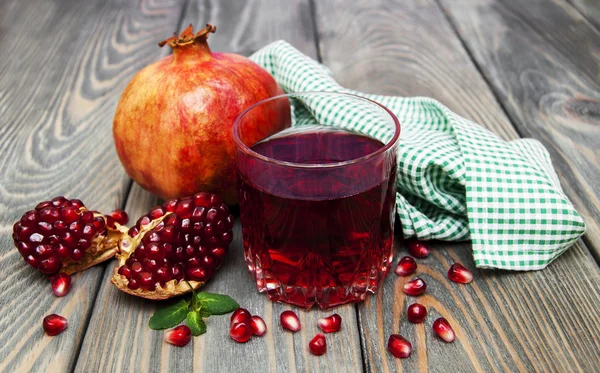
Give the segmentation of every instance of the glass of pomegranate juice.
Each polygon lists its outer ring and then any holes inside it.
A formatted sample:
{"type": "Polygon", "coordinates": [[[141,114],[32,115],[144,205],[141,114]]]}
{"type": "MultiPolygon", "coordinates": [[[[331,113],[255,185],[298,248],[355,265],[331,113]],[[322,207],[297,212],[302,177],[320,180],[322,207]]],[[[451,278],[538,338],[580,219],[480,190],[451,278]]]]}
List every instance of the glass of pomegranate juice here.
{"type": "Polygon", "coordinates": [[[392,263],[394,234],[396,158],[400,128],[397,118],[384,106],[364,98],[348,94],[328,92],[312,92],[282,95],[262,101],[245,110],[236,120],[233,130],[236,155],[241,221],[246,262],[260,292],[266,292],[270,299],[309,308],[316,303],[323,309],[365,299],[366,294],[375,292],[389,271],[392,263]],[[328,114],[314,117],[309,108],[319,107],[318,112],[328,114]],[[364,128],[360,133],[344,128],[364,128]],[[387,140],[382,142],[367,133],[387,140]]]}

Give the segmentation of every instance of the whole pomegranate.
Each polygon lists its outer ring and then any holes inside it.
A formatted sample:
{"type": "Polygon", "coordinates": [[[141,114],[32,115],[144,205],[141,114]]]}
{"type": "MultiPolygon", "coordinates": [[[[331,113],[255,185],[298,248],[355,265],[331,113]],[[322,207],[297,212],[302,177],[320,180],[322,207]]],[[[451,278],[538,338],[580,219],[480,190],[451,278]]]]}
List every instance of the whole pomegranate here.
{"type": "Polygon", "coordinates": [[[119,263],[111,280],[119,289],[130,294],[150,299],[167,299],[188,292],[201,286],[214,274],[223,261],[232,238],[233,216],[229,214],[227,207],[218,196],[207,193],[199,193],[191,197],[167,200],[163,205],[154,207],[145,215],[140,218],[119,241],[119,252],[117,256],[119,263]]]}
{"type": "MultiPolygon", "coordinates": [[[[245,57],[229,53],[212,53],[207,43],[208,34],[216,32],[216,27],[209,25],[194,35],[191,24],[180,36],[176,35],[160,43],[161,47],[167,44],[173,49],[173,54],[153,63],[139,71],[133,78],[122,94],[114,117],[113,132],[117,153],[127,173],[143,188],[165,199],[181,197],[202,191],[220,194],[228,206],[237,203],[232,127],[236,118],[243,110],[259,101],[284,93],[269,73],[245,57]]],[[[257,137],[244,139],[248,144],[258,141],[289,125],[289,105],[282,100],[281,104],[265,106],[246,126],[244,133],[253,134],[257,137]]]]}

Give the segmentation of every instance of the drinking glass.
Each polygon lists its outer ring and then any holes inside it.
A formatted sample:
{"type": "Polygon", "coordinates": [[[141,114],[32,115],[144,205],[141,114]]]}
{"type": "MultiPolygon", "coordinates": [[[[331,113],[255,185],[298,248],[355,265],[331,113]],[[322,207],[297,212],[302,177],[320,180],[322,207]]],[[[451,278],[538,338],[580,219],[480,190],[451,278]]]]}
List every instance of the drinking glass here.
{"type": "Polygon", "coordinates": [[[400,124],[392,112],[378,103],[355,95],[330,92],[289,93],[264,100],[246,109],[236,120],[233,130],[243,240],[246,263],[259,291],[267,294],[270,299],[309,308],[316,303],[323,309],[365,299],[367,292],[375,293],[390,269],[393,257],[394,223],[396,195],[396,161],[400,124]]]}

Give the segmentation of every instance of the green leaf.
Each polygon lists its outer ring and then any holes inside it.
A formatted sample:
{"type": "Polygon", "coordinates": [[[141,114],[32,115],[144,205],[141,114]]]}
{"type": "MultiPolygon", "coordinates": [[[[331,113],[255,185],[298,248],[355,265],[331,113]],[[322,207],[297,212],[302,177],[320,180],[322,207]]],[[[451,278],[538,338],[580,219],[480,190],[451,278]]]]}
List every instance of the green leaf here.
{"type": "Polygon", "coordinates": [[[189,302],[182,299],[174,304],[156,311],[149,321],[149,327],[154,330],[158,330],[170,328],[175,326],[182,322],[185,319],[188,312],[189,302]]]}
{"type": "Polygon", "coordinates": [[[207,318],[213,315],[212,314],[212,313],[207,309],[201,307],[199,311],[198,311],[200,315],[201,318],[207,318]]]}
{"type": "Polygon", "coordinates": [[[198,336],[206,332],[206,325],[197,311],[190,311],[187,315],[186,324],[191,330],[193,336],[198,336]]]}
{"type": "Polygon", "coordinates": [[[196,296],[202,309],[206,311],[212,315],[221,315],[233,312],[236,309],[240,307],[238,303],[230,297],[226,295],[210,293],[206,292],[200,292],[196,294],[196,296]]]}

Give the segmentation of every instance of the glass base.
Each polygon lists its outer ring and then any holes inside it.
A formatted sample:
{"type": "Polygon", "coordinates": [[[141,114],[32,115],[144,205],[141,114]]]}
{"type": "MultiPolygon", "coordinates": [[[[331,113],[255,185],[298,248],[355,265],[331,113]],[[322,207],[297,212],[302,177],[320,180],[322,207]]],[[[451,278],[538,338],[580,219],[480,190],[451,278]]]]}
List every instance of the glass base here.
{"type": "Polygon", "coordinates": [[[363,301],[369,293],[376,293],[383,281],[390,271],[392,260],[392,254],[384,257],[380,265],[373,267],[367,275],[357,276],[347,286],[288,286],[278,276],[262,266],[259,259],[247,249],[246,258],[249,272],[256,282],[257,290],[261,293],[266,293],[270,300],[294,305],[301,308],[310,309],[315,303],[322,309],[327,309],[350,303],[363,301]]]}

